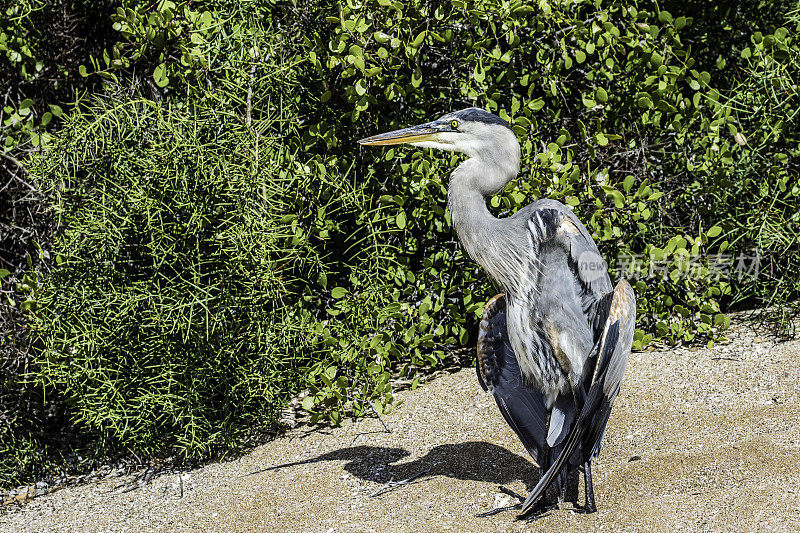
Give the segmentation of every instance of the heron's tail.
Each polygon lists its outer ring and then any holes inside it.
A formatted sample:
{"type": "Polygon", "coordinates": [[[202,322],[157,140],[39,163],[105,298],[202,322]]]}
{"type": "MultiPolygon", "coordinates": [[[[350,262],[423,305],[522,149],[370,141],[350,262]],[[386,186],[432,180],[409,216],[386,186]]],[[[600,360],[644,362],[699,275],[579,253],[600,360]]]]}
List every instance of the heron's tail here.
{"type": "Polygon", "coordinates": [[[608,371],[610,358],[619,338],[620,326],[618,321],[608,327],[607,341],[601,349],[599,378],[591,386],[577,420],[572,426],[561,451],[553,463],[543,475],[523,504],[521,511],[520,518],[525,518],[529,512],[561,472],[575,452],[579,450],[580,445],[581,463],[590,460],[595,447],[596,433],[600,432],[600,437],[607,421],[613,399],[608,397],[605,389],[605,376],[608,371]],[[592,438],[588,441],[592,448],[583,449],[587,430],[592,438]]]}
{"type": "Polygon", "coordinates": [[[525,518],[527,512],[531,510],[536,502],[543,496],[548,488],[560,474],[570,458],[582,443],[589,421],[595,413],[603,398],[603,393],[601,384],[595,384],[590,391],[580,415],[569,434],[562,450],[553,463],[543,475],[523,504],[521,511],[520,518],[525,518]]]}

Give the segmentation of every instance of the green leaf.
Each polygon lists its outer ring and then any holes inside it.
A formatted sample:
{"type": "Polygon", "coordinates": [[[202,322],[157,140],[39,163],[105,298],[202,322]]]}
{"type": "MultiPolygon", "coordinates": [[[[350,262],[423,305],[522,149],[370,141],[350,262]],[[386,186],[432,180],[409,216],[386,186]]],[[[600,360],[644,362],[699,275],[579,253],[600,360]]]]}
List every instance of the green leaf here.
{"type": "Polygon", "coordinates": [[[482,60],[479,60],[476,64],[474,70],[473,77],[476,82],[481,83],[485,80],[485,71],[483,67],[482,60]]]}
{"type": "Polygon", "coordinates": [[[346,289],[342,287],[334,287],[331,291],[331,296],[335,299],[340,299],[347,295],[348,293],[347,289],[346,289]]]}
{"type": "Polygon", "coordinates": [[[649,96],[646,95],[641,97],[637,100],[637,106],[644,109],[652,108],[653,104],[652,101],[649,96]]]}
{"type": "Polygon", "coordinates": [[[513,9],[511,13],[512,17],[521,17],[528,14],[532,13],[536,10],[531,6],[523,4],[513,9]]]}
{"type": "Polygon", "coordinates": [[[469,333],[468,332],[465,328],[461,327],[459,327],[459,343],[462,345],[466,345],[468,341],[469,337],[469,333]]]}
{"type": "Polygon", "coordinates": [[[714,225],[716,226],[714,226],[708,230],[707,235],[712,238],[716,237],[721,234],[722,230],[723,229],[719,226],[714,225]]]}
{"type": "Polygon", "coordinates": [[[629,174],[625,179],[623,182],[623,187],[626,194],[630,191],[634,183],[635,179],[634,175],[633,174],[629,174]]]}
{"type": "Polygon", "coordinates": [[[170,81],[167,75],[167,71],[166,66],[163,62],[155,67],[153,74],[154,80],[157,86],[162,88],[167,86],[170,81]]]}
{"type": "Polygon", "coordinates": [[[542,98],[538,98],[528,103],[528,107],[532,110],[534,111],[538,111],[543,108],[545,103],[543,99],[542,98]]]}
{"type": "Polygon", "coordinates": [[[625,204],[624,197],[621,192],[620,192],[614,188],[609,186],[603,185],[602,187],[608,196],[611,196],[613,200],[616,207],[619,208],[623,208],[625,204]]]}
{"type": "Polygon", "coordinates": [[[30,109],[33,104],[32,100],[28,98],[26,98],[19,104],[18,111],[19,114],[24,116],[28,114],[30,109]]]}
{"type": "Polygon", "coordinates": [[[414,88],[418,88],[421,85],[422,77],[421,69],[417,68],[412,72],[411,83],[414,88]]]}
{"type": "Polygon", "coordinates": [[[661,66],[663,63],[663,58],[659,53],[654,51],[651,55],[650,60],[651,64],[657,67],[661,66]]]}

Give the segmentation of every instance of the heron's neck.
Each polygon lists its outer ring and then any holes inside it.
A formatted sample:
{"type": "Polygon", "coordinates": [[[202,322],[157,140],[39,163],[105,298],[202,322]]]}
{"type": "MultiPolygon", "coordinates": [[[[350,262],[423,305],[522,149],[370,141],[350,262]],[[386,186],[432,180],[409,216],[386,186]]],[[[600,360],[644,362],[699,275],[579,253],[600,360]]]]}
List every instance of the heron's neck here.
{"type": "Polygon", "coordinates": [[[481,265],[492,277],[508,291],[514,291],[519,272],[518,245],[514,229],[507,219],[498,219],[491,214],[486,206],[485,195],[500,191],[516,174],[517,168],[501,168],[487,164],[476,158],[470,158],[455,169],[452,174],[448,191],[448,206],[450,211],[452,224],[461,243],[471,258],[481,265]],[[485,184],[492,184],[488,190],[485,184]],[[478,184],[484,184],[483,188],[478,184]]]}
{"type": "Polygon", "coordinates": [[[452,224],[459,239],[470,256],[481,264],[480,257],[488,237],[492,232],[492,228],[497,225],[500,221],[490,213],[486,205],[485,197],[475,187],[471,186],[471,181],[464,173],[464,163],[453,172],[448,192],[448,206],[450,210],[452,224]]]}

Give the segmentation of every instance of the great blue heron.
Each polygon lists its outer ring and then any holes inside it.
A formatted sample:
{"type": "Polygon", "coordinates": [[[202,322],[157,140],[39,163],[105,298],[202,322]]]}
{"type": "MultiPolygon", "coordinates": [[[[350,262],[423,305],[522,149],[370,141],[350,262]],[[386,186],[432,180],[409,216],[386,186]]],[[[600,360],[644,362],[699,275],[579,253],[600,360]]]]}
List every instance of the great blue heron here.
{"type": "Polygon", "coordinates": [[[585,512],[596,511],[590,463],[598,454],[613,402],[617,396],[632,343],[635,319],[635,294],[625,279],[613,287],[605,265],[591,236],[571,210],[559,202],[545,198],[523,208],[508,218],[498,219],[489,212],[484,198],[499,192],[518,174],[521,147],[508,122],[484,110],[472,108],[444,115],[439,120],[359,140],[361,145],[409,145],[464,153],[468,157],[451,174],[447,197],[453,226],[466,252],[504,288],[505,294],[497,295],[486,304],[478,334],[477,367],[480,386],[492,393],[500,411],[540,467],[542,475],[529,496],[519,505],[508,507],[522,509],[518,518],[530,518],[561,500],[577,501],[578,471],[584,470],[585,512]]]}

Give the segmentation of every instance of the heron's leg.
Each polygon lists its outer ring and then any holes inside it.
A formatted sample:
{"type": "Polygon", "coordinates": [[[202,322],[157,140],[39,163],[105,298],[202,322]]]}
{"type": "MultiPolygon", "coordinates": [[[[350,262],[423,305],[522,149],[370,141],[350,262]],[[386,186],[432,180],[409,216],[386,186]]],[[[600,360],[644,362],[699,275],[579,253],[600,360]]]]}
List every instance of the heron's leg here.
{"type": "Polygon", "coordinates": [[[584,465],[584,471],[585,493],[586,497],[585,504],[585,513],[593,513],[597,511],[593,490],[592,476],[591,473],[590,461],[587,461],[584,465]]]}
{"type": "Polygon", "coordinates": [[[578,501],[579,485],[579,474],[577,469],[569,470],[567,475],[566,482],[563,488],[562,500],[566,502],[576,503],[578,501]]]}

